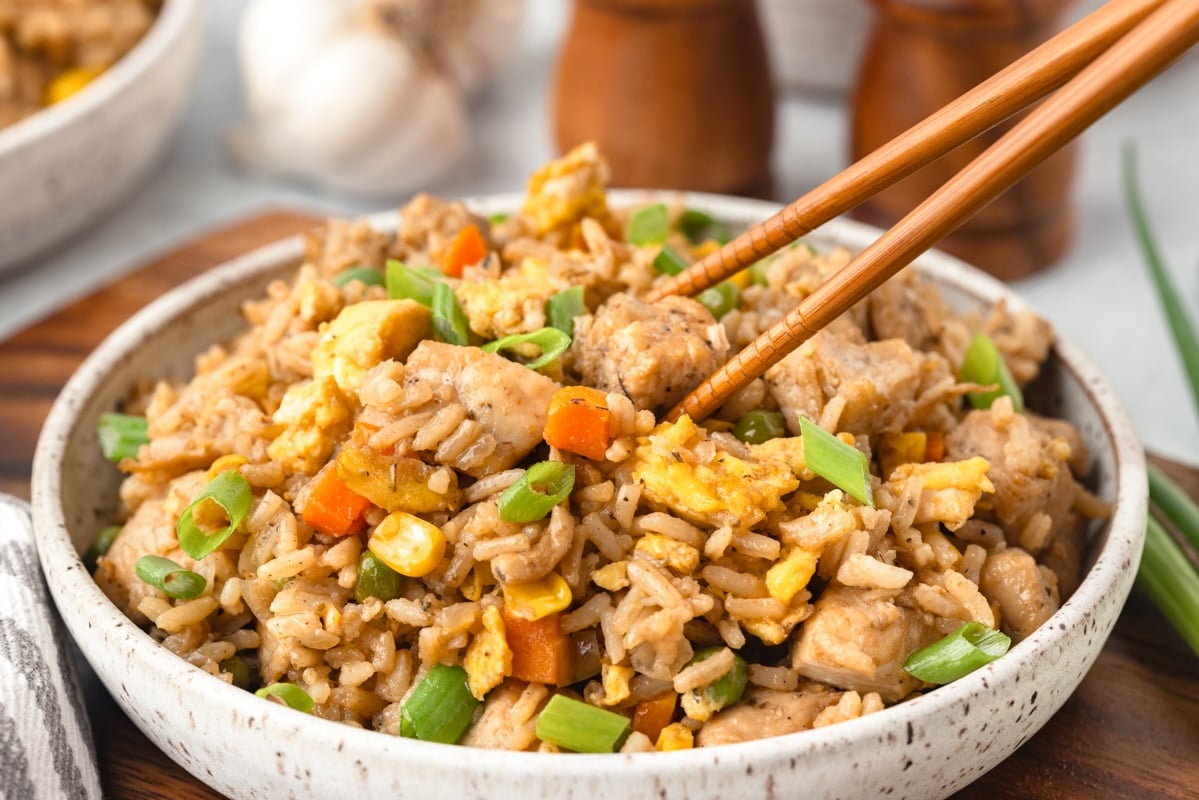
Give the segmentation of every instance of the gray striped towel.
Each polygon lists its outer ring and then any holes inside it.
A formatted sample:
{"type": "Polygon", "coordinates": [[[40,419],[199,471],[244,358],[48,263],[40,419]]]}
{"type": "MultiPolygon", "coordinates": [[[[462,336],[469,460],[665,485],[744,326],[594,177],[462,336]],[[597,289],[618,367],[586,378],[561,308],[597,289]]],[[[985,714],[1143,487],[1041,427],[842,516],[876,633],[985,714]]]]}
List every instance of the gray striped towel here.
{"type": "Polygon", "coordinates": [[[0,494],[0,796],[8,800],[92,800],[102,797],[93,743],[70,653],[68,636],[52,604],[35,554],[33,529],[27,504],[0,494]]]}

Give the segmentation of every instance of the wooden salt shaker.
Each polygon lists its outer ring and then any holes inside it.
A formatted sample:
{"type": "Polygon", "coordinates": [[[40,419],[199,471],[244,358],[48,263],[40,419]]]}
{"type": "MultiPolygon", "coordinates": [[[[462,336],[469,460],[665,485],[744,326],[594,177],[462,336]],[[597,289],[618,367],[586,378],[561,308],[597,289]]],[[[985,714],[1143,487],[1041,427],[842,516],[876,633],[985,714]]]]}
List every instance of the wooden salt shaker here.
{"type": "MultiPolygon", "coordinates": [[[[857,81],[852,106],[852,155],[857,160],[1053,36],[1060,28],[1061,17],[1073,0],[1038,0],[1035,4],[1005,0],[872,0],[877,15],[857,81]]],[[[968,221],[939,246],[1006,281],[1023,277],[1052,265],[1068,246],[1073,226],[1070,194],[1075,160],[1073,146],[1060,151],[968,221]]],[[[855,212],[860,219],[887,228],[942,185],[1019,120],[1019,116],[968,143],[872,198],[855,212]]]]}
{"type": "Polygon", "coordinates": [[[769,65],[754,0],[575,0],[572,19],[560,55],[553,96],[553,119],[557,146],[563,151],[586,141],[596,141],[611,167],[612,181],[617,186],[666,188],[755,195],[768,195],[774,124],[774,98],[769,65]]]}

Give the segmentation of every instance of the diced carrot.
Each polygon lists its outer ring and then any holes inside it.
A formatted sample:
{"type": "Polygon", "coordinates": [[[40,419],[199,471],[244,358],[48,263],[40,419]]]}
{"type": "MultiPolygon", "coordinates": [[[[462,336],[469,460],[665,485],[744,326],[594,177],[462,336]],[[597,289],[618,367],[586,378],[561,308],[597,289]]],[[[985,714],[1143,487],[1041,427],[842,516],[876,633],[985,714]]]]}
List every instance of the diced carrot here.
{"type": "Polygon", "coordinates": [[[939,462],[943,460],[945,456],[945,437],[943,433],[939,432],[928,432],[927,437],[924,458],[925,462],[939,462]]]}
{"type": "Polygon", "coordinates": [[[554,613],[536,620],[527,620],[504,612],[505,634],[512,657],[512,677],[522,681],[559,686],[569,685],[573,674],[573,649],[569,636],[562,632],[560,626],[561,612],[554,613]]]}
{"type": "Polygon", "coordinates": [[[487,256],[488,250],[487,245],[477,225],[472,223],[461,228],[443,257],[442,271],[448,276],[457,278],[462,276],[465,267],[476,264],[487,256]]]}
{"type": "Polygon", "coordinates": [[[551,446],[596,460],[603,460],[610,441],[610,416],[605,393],[597,389],[581,386],[569,386],[558,390],[551,399],[544,431],[544,439],[551,446]]]}
{"type": "Polygon", "coordinates": [[[302,520],[315,529],[333,536],[345,536],[359,532],[364,524],[363,513],[370,505],[370,501],[350,489],[338,475],[336,469],[329,467],[320,472],[302,513],[302,520]]]}
{"type": "Polygon", "coordinates": [[[674,692],[667,692],[661,695],[639,702],[635,707],[632,722],[632,730],[645,734],[652,741],[656,742],[663,728],[672,722],[675,711],[678,695],[674,692]]]}

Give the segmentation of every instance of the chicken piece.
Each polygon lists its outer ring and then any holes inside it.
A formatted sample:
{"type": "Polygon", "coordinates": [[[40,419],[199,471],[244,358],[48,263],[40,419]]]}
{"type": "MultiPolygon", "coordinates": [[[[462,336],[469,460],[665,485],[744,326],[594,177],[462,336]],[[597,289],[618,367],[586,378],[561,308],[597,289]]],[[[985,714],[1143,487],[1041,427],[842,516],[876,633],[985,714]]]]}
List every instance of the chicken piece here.
{"type": "Polygon", "coordinates": [[[447,389],[452,401],[465,407],[465,421],[478,427],[477,435],[469,441],[442,451],[442,446],[459,428],[428,444],[428,449],[435,450],[435,461],[456,467],[474,476],[501,471],[516,464],[541,443],[550,400],[558,386],[556,382],[524,366],[478,348],[457,346],[426,340],[420,343],[407,360],[405,368],[405,387],[411,389],[418,383],[428,384],[435,392],[445,393],[447,389]],[[484,454],[490,445],[473,450],[473,445],[483,436],[489,437],[495,446],[484,454]]]}
{"type": "Polygon", "coordinates": [[[988,556],[981,569],[979,585],[984,597],[999,606],[1001,629],[1017,642],[1027,637],[1059,608],[1058,587],[1048,579],[1031,554],[1019,548],[1012,547],[988,556]]]}
{"type": "Polygon", "coordinates": [[[1047,536],[1038,537],[1038,551],[1049,544],[1062,526],[1069,525],[1075,494],[1074,482],[1069,466],[1071,449],[1067,441],[1036,426],[1025,416],[1014,412],[1009,397],[997,399],[990,409],[972,411],[946,437],[946,458],[953,461],[981,455],[991,464],[987,474],[994,487],[994,512],[1010,543],[1019,544],[1027,526],[1039,515],[1047,515],[1053,524],[1047,536]]]}
{"type": "Polygon", "coordinates": [[[293,473],[314,474],[330,457],[338,440],[349,432],[352,416],[336,383],[330,376],[296,384],[289,388],[272,419],[285,427],[268,448],[269,457],[283,464],[284,468],[293,473]]]}
{"type": "Polygon", "coordinates": [[[519,751],[529,749],[538,741],[536,735],[536,715],[549,695],[549,691],[544,684],[528,684],[509,680],[488,694],[482,709],[460,743],[465,746],[492,749],[519,751]]]}
{"type": "Polygon", "coordinates": [[[651,305],[624,293],[611,298],[592,315],[576,318],[573,350],[578,368],[586,384],[627,395],[638,408],[653,410],[673,405],[725,363],[729,352],[729,345],[723,328],[701,304],[689,298],[669,296],[651,305]]]}
{"type": "Polygon", "coordinates": [[[700,729],[696,743],[700,747],[730,744],[771,737],[811,729],[818,716],[827,708],[836,704],[843,694],[820,686],[812,686],[796,692],[782,691],[757,687],[750,687],[738,704],[718,713],[700,729]]]}
{"type": "Polygon", "coordinates": [[[355,393],[371,368],[388,359],[403,360],[429,332],[431,313],[427,307],[415,301],[406,299],[364,301],[347,306],[329,323],[322,326],[319,339],[312,353],[313,373],[316,379],[331,377],[342,391],[355,393]]]}
{"type": "Polygon", "coordinates": [[[569,286],[566,282],[549,278],[547,262],[532,258],[525,258],[517,269],[508,271],[498,278],[468,279],[462,281],[455,291],[469,320],[470,328],[487,339],[495,339],[514,334],[534,331],[546,327],[545,303],[558,291],[569,286]]]}
{"type": "Polygon", "coordinates": [[[902,666],[908,655],[940,638],[930,618],[924,613],[897,605],[890,592],[833,585],[826,589],[816,602],[814,611],[801,628],[799,636],[792,650],[792,666],[802,675],[827,684],[864,693],[876,692],[889,702],[898,701],[919,687],[922,683],[903,670],[902,666]]]}
{"type": "Polygon", "coordinates": [[[527,189],[527,197],[522,213],[537,233],[543,235],[551,231],[565,229],[587,217],[604,221],[609,215],[605,190],[609,177],[608,165],[601,157],[594,143],[586,143],[575,148],[561,158],[545,165],[530,177],[527,189]]]}
{"type": "Polygon", "coordinates": [[[913,270],[908,269],[883,284],[868,296],[867,304],[873,337],[878,340],[901,339],[906,342],[915,350],[934,350],[940,337],[945,318],[950,314],[936,287],[922,280],[913,270]]]}
{"type": "Polygon", "coordinates": [[[864,343],[858,343],[826,331],[815,336],[764,374],[771,393],[784,412],[788,426],[793,433],[800,433],[798,417],[802,415],[818,421],[826,405],[835,398],[845,403],[835,428],[858,435],[901,431],[917,426],[929,409],[922,390],[938,372],[950,378],[945,362],[914,351],[906,342],[896,339],[864,343]]]}
{"type": "Polygon", "coordinates": [[[713,446],[690,418],[684,415],[678,422],[659,425],[649,436],[639,437],[637,448],[622,468],[629,470],[632,480],[644,484],[643,498],[651,503],[666,507],[678,515],[697,523],[716,527],[727,524],[749,528],[780,505],[784,496],[797,488],[800,482],[785,463],[773,460],[744,460],[714,446],[710,461],[701,463],[691,450],[702,443],[713,446]]]}

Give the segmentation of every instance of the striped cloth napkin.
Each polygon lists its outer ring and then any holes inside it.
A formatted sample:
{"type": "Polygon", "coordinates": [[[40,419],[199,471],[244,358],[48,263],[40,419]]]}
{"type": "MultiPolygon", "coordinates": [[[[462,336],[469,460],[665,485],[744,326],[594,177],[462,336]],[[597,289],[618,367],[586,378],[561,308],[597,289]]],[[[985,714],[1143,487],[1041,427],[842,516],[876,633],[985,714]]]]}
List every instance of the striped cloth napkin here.
{"type": "Polygon", "coordinates": [[[52,603],[34,550],[34,534],[27,504],[0,493],[0,796],[9,800],[99,800],[101,792],[93,743],[69,648],[69,637],[52,603]]]}

